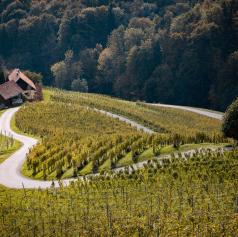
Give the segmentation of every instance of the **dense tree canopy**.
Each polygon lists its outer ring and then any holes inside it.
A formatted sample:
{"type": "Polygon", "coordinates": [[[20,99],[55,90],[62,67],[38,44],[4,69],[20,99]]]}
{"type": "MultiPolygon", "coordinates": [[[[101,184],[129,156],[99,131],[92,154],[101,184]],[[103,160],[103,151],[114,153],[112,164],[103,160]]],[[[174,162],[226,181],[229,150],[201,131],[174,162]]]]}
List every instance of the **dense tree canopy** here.
{"type": "Polygon", "coordinates": [[[224,110],[238,94],[238,76],[237,72],[238,62],[238,4],[236,0],[217,0],[213,1],[205,0],[149,0],[121,1],[111,0],[82,0],[78,1],[56,0],[52,1],[46,0],[17,0],[13,1],[3,0],[0,4],[0,57],[4,59],[5,63],[8,68],[18,67],[22,69],[42,73],[44,85],[51,85],[66,89],[77,88],[84,79],[89,92],[98,92],[135,100],[141,100],[208,107],[224,110]]]}

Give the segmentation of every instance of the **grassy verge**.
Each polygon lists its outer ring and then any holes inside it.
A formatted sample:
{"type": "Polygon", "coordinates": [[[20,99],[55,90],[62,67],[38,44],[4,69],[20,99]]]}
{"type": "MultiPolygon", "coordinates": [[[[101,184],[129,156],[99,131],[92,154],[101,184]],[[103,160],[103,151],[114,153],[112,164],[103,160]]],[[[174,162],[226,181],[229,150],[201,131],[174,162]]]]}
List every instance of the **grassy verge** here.
{"type": "Polygon", "coordinates": [[[1,163],[7,159],[8,158],[22,146],[22,143],[18,141],[15,140],[14,143],[14,145],[10,148],[4,151],[0,151],[0,163],[1,163]]]}
{"type": "MultiPolygon", "coordinates": [[[[0,150],[0,163],[1,163],[11,156],[14,152],[18,150],[22,145],[22,143],[16,140],[14,140],[14,142],[13,146],[12,146],[8,149],[0,150]]],[[[5,108],[4,110],[0,110],[0,116],[6,111],[5,108]]]]}
{"type": "Polygon", "coordinates": [[[0,116],[7,110],[5,109],[1,110],[0,111],[0,116]]]}
{"type": "Polygon", "coordinates": [[[54,95],[54,89],[48,88],[44,88],[43,91],[43,98],[45,102],[49,102],[51,100],[51,96],[54,95]]]}

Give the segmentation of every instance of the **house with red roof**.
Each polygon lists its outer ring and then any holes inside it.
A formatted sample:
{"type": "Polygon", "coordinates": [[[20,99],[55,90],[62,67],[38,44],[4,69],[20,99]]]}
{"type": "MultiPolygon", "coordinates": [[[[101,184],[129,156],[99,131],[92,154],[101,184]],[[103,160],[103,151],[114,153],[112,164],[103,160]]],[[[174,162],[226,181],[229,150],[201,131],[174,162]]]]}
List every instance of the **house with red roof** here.
{"type": "Polygon", "coordinates": [[[8,106],[16,104],[21,104],[23,101],[22,95],[23,91],[14,81],[8,81],[3,84],[0,85],[0,104],[2,104],[1,108],[2,107],[8,106]]]}
{"type": "Polygon", "coordinates": [[[37,85],[34,84],[32,80],[31,80],[23,73],[18,69],[14,69],[8,76],[8,78],[6,82],[0,85],[0,108],[3,107],[7,107],[13,105],[21,104],[25,100],[33,101],[35,99],[37,92],[37,85]]]}
{"type": "Polygon", "coordinates": [[[8,77],[9,81],[13,81],[17,83],[22,89],[26,91],[27,90],[36,90],[36,87],[34,83],[25,75],[18,69],[14,69],[9,75],[8,77]]]}

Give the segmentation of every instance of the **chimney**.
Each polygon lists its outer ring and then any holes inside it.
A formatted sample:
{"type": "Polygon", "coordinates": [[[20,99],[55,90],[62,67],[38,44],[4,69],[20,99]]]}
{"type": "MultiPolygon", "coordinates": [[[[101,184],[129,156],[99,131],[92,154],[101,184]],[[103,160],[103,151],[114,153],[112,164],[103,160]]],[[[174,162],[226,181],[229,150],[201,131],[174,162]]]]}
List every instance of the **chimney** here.
{"type": "Polygon", "coordinates": [[[20,71],[19,69],[18,69],[16,69],[17,73],[16,74],[18,78],[20,71]]]}

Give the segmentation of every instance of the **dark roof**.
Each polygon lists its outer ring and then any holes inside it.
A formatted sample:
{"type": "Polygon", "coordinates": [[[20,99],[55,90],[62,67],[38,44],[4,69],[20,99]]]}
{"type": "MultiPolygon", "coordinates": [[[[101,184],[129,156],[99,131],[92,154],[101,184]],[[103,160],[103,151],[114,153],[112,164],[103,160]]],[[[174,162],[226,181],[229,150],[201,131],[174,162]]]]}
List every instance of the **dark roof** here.
{"type": "Polygon", "coordinates": [[[32,88],[36,90],[35,84],[25,75],[18,69],[14,69],[8,77],[9,81],[13,81],[17,82],[20,78],[21,79],[27,83],[32,88]]]}
{"type": "Polygon", "coordinates": [[[22,93],[24,91],[13,81],[7,81],[9,82],[5,82],[5,83],[0,85],[0,96],[4,98],[3,99],[7,100],[16,96],[22,93]]]}

